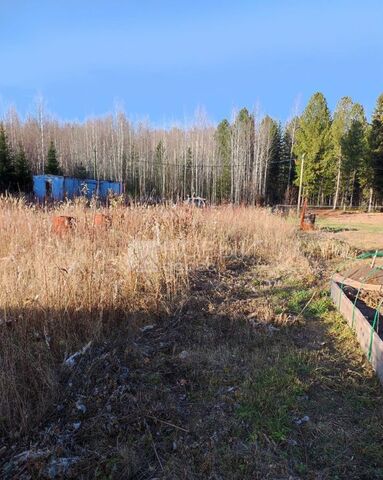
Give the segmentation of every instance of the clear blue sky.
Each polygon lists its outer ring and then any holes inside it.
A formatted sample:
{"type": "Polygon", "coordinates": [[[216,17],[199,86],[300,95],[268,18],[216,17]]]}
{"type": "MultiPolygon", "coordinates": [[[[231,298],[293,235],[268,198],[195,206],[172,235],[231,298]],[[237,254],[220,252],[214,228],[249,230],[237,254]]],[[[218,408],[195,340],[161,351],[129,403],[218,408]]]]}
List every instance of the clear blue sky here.
{"type": "Polygon", "coordinates": [[[22,113],[31,110],[37,93],[44,95],[49,110],[64,120],[82,119],[112,111],[118,101],[133,118],[149,117],[156,124],[190,118],[197,106],[204,106],[213,121],[229,116],[233,107],[260,105],[261,111],[281,120],[288,118],[298,98],[302,108],[314,91],[323,91],[332,109],[341,96],[348,95],[365,106],[370,115],[377,97],[383,90],[383,0],[265,0],[261,1],[239,0],[140,0],[134,1],[74,0],[0,0],[0,114],[10,102],[22,113]]]}

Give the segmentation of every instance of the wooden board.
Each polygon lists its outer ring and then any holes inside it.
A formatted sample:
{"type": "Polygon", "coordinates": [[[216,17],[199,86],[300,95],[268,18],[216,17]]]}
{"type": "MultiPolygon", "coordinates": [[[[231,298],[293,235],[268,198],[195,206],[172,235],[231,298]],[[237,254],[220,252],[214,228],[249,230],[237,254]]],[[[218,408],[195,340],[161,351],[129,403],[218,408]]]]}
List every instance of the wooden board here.
{"type": "Polygon", "coordinates": [[[374,267],[372,267],[372,259],[360,260],[355,260],[349,268],[343,272],[338,273],[334,276],[334,280],[341,284],[348,285],[357,289],[357,290],[362,289],[368,291],[383,292],[383,259],[379,257],[374,260],[374,267]]]}
{"type": "MultiPolygon", "coordinates": [[[[358,290],[360,289],[363,290],[383,293],[383,285],[379,284],[369,283],[369,280],[365,281],[358,280],[351,277],[345,277],[345,275],[337,273],[338,274],[334,274],[333,279],[336,282],[341,284],[350,286],[358,290]]],[[[364,278],[366,277],[361,277],[364,278]]]]}
{"type": "MultiPolygon", "coordinates": [[[[365,354],[368,354],[371,338],[371,330],[372,328],[370,324],[357,307],[354,308],[353,302],[345,295],[336,281],[332,280],[331,283],[331,296],[336,306],[347,322],[354,331],[359,342],[361,348],[365,354]]],[[[383,386],[383,341],[374,331],[372,334],[372,345],[370,361],[383,386]]]]}

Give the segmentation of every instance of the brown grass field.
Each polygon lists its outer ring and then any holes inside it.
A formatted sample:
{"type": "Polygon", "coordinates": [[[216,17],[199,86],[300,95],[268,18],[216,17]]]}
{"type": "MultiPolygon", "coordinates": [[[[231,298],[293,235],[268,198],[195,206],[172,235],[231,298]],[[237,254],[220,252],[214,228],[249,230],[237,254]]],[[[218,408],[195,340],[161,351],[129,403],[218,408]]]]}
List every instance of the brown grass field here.
{"type": "MultiPolygon", "coordinates": [[[[262,209],[230,206],[202,209],[179,207],[126,208],[116,204],[106,212],[112,224],[94,226],[95,211],[79,202],[65,204],[49,210],[27,206],[21,200],[2,198],[0,202],[0,471],[4,479],[64,478],[83,479],[382,479],[383,401],[381,387],[343,320],[336,314],[328,296],[328,281],[336,266],[355,255],[355,250],[336,232],[299,233],[296,223],[262,209]],[[52,216],[65,214],[76,218],[75,226],[57,234],[52,229],[52,216]],[[86,345],[84,352],[67,360],[86,345]]],[[[338,219],[319,218],[319,224],[325,226],[338,219]]]]}

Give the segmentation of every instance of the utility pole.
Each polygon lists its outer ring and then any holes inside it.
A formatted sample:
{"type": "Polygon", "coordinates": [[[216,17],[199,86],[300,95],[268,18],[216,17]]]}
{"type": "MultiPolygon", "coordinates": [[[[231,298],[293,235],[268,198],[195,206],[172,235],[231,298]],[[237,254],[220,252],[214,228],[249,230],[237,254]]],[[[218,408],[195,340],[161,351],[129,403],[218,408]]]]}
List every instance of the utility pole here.
{"type": "Polygon", "coordinates": [[[300,171],[300,179],[298,197],[297,212],[299,215],[301,200],[302,188],[303,178],[303,174],[304,164],[305,152],[302,156],[301,168],[300,171]]]}
{"type": "Polygon", "coordinates": [[[297,117],[295,115],[294,120],[291,143],[290,153],[289,170],[288,177],[287,196],[289,204],[291,204],[290,196],[291,180],[292,163],[293,159],[293,154],[295,138],[296,122],[297,117]]]}

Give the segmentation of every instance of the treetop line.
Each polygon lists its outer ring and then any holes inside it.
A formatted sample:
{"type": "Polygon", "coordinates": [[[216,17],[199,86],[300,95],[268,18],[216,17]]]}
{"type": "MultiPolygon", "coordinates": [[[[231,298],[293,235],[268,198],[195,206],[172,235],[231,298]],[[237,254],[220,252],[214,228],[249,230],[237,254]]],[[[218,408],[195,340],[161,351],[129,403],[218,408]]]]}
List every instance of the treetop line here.
{"type": "Polygon", "coordinates": [[[214,203],[225,201],[254,204],[261,199],[271,204],[278,203],[290,204],[297,201],[298,182],[302,179],[301,193],[312,204],[324,204],[336,206],[372,206],[382,201],[383,187],[383,95],[379,96],[371,122],[367,122],[363,107],[348,97],[342,97],[331,115],[324,95],[317,92],[310,99],[302,114],[283,125],[267,115],[260,119],[243,107],[231,122],[225,119],[215,127],[204,121],[183,130],[176,128],[168,130],[155,129],[145,125],[134,126],[123,113],[78,123],[62,123],[47,117],[40,106],[37,118],[31,117],[22,122],[14,110],[9,111],[0,128],[0,190],[29,192],[32,173],[62,174],[79,177],[109,178],[124,182],[126,191],[133,197],[153,196],[165,199],[179,199],[195,193],[214,203]]]}

